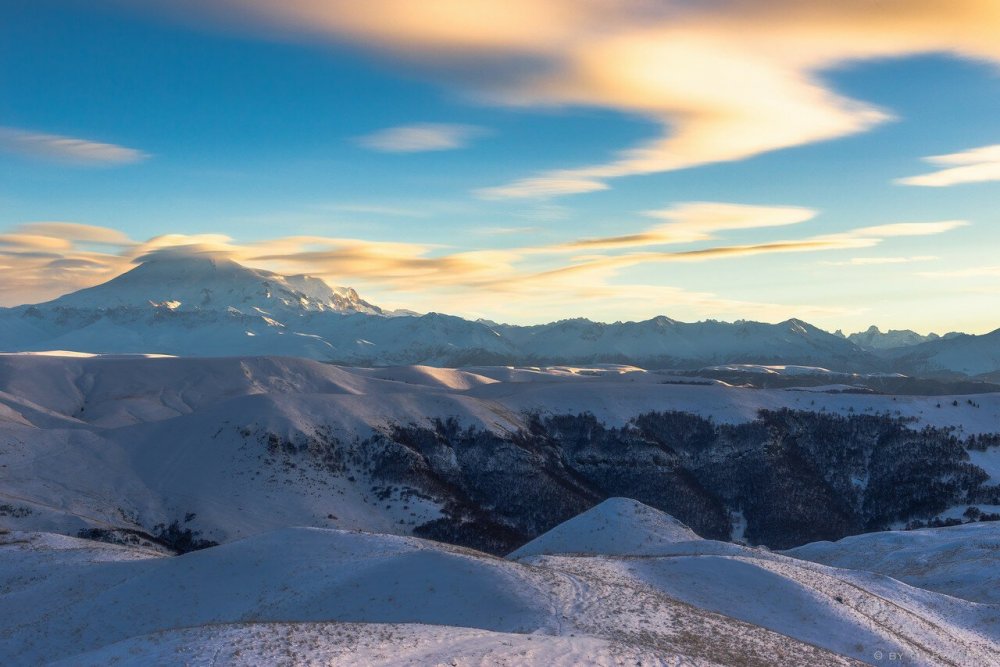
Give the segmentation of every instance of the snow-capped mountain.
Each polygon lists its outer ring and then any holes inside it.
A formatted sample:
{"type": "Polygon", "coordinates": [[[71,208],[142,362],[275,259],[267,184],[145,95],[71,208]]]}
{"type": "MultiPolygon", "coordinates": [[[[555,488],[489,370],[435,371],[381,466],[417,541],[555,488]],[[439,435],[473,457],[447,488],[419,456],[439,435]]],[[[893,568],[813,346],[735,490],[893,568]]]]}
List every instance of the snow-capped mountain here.
{"type": "Polygon", "coordinates": [[[771,363],[780,358],[782,363],[854,368],[868,356],[853,344],[797,319],[792,319],[776,324],[747,321],[729,323],[710,320],[693,323],[685,323],[661,316],[646,321],[605,324],[583,319],[566,320],[544,325],[519,327],[503,325],[496,328],[519,349],[541,361],[556,360],[594,362],[631,363],[646,367],[689,365],[701,366],[739,361],[745,363],[771,363]]]}
{"type": "Polygon", "coordinates": [[[728,362],[809,364],[848,369],[864,363],[865,355],[854,344],[795,319],[777,324],[710,321],[688,324],[661,317],[641,322],[598,323],[579,319],[526,327],[502,325],[433,313],[421,316],[387,312],[361,298],[352,288],[330,288],[321,280],[305,276],[284,276],[245,267],[224,258],[160,253],[105,284],[75,292],[46,303],[0,310],[0,351],[61,349],[97,353],[161,353],[188,356],[283,354],[356,365],[432,364],[441,365],[621,362],[648,366],[697,366],[728,362]]]}
{"type": "MultiPolygon", "coordinates": [[[[866,330],[843,336],[865,350],[878,351],[914,346],[930,341],[952,338],[961,334],[953,331],[942,336],[932,332],[927,335],[923,335],[911,330],[889,330],[883,333],[877,326],[873,325],[866,330]]],[[[838,334],[843,335],[839,330],[838,334]]]]}
{"type": "Polygon", "coordinates": [[[321,312],[381,314],[381,309],[361,299],[353,289],[344,287],[331,288],[323,280],[305,275],[284,276],[267,271],[245,267],[231,260],[218,256],[169,253],[158,253],[150,256],[135,268],[103,284],[75,292],[36,307],[40,309],[71,311],[113,311],[117,309],[162,309],[170,311],[237,312],[241,314],[279,317],[298,316],[304,313],[321,312]]]}
{"type": "Polygon", "coordinates": [[[886,354],[893,364],[910,369],[914,373],[932,374],[949,373],[971,376],[981,376],[987,379],[995,380],[1000,372],[1000,329],[980,336],[963,334],[928,342],[912,347],[890,350],[886,354]]]}
{"type": "Polygon", "coordinates": [[[355,366],[380,366],[422,364],[445,367],[484,365],[628,364],[649,368],[701,368],[724,364],[795,365],[819,367],[838,372],[981,375],[1000,372],[1000,338],[995,333],[979,336],[956,334],[922,336],[906,330],[883,333],[874,327],[860,334],[831,334],[796,318],[773,324],[750,321],[684,323],[662,316],[645,321],[605,323],[573,319],[532,326],[517,326],[432,313],[420,316],[409,311],[386,311],[364,299],[350,287],[331,287],[316,277],[283,275],[245,267],[225,258],[161,252],[107,283],[75,292],[45,303],[0,309],[0,351],[67,350],[101,354],[154,353],[184,356],[287,355],[355,366]]]}
{"type": "Polygon", "coordinates": [[[494,332],[478,324],[442,315],[396,317],[363,299],[351,287],[332,288],[318,278],[300,275],[285,276],[245,267],[225,258],[167,253],[151,257],[132,270],[104,284],[75,292],[45,303],[0,310],[0,349],[7,351],[58,349],[103,353],[154,353],[194,356],[278,354],[347,363],[390,364],[419,360],[443,365],[447,360],[460,360],[464,352],[483,360],[490,354],[511,354],[494,332]]]}

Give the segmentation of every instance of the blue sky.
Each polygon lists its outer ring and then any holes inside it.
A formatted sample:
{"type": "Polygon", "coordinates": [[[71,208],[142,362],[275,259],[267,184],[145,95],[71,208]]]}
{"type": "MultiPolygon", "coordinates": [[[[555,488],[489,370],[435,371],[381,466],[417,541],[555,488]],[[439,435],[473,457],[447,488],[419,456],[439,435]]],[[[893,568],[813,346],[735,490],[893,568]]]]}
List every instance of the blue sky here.
{"type": "Polygon", "coordinates": [[[815,2],[807,11],[775,2],[664,3],[657,12],[640,2],[490,0],[350,3],[334,0],[160,2],[28,0],[0,5],[0,231],[0,301],[8,305],[46,298],[112,277],[150,251],[177,245],[284,272],[305,272],[353,286],[380,304],[518,322],[585,316],[604,321],[652,317],[781,320],[794,315],[831,329],[993,330],[1000,301],[997,196],[1000,190],[1000,14],[991,2],[959,0],[946,13],[931,2],[815,2]]]}

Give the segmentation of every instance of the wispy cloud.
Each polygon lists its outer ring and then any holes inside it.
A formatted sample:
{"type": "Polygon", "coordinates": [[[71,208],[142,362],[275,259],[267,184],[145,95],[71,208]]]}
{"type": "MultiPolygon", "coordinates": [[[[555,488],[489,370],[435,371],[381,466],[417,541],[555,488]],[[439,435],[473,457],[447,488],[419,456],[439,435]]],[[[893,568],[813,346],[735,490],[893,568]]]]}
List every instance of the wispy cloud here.
{"type": "Polygon", "coordinates": [[[1000,143],[951,154],[923,158],[925,161],[943,168],[937,171],[915,176],[897,179],[896,183],[913,186],[936,187],[946,187],[961,184],[1000,181],[1000,143]]]}
{"type": "Polygon", "coordinates": [[[70,164],[95,166],[102,165],[110,166],[137,163],[146,159],[150,156],[143,151],[114,144],[8,127],[0,127],[0,151],[17,154],[37,159],[70,164]]]}
{"type": "Polygon", "coordinates": [[[941,278],[963,278],[1000,277],[1000,266],[989,266],[969,267],[961,269],[926,272],[922,272],[918,274],[924,277],[941,278]]]}
{"type": "Polygon", "coordinates": [[[359,203],[357,204],[339,204],[328,206],[322,208],[338,212],[354,213],[368,215],[397,217],[420,218],[427,217],[428,213],[420,207],[405,208],[400,206],[389,206],[377,204],[367,204],[359,203]]]}
{"type": "Polygon", "coordinates": [[[524,319],[534,312],[541,319],[575,304],[581,310],[624,316],[646,308],[672,312],[674,307],[703,308],[696,316],[764,317],[763,312],[816,313],[809,304],[775,304],[745,303],[714,294],[687,291],[670,285],[624,284],[621,273],[629,267],[675,262],[706,262],[777,253],[804,253],[870,248],[897,237],[941,234],[963,225],[962,221],[893,224],[859,228],[840,233],[743,244],[722,243],[686,250],[661,249],[656,246],[711,241],[728,230],[792,225],[812,217],[814,211],[793,207],[744,207],[742,215],[735,215],[738,205],[704,202],[682,204],[653,213],[680,227],[669,231],[639,232],[588,246],[585,240],[483,251],[458,249],[423,243],[407,243],[321,236],[286,236],[244,243],[223,234],[167,234],[136,242],[115,229],[64,222],[27,223],[0,235],[0,301],[9,304],[41,300],[106,280],[128,269],[137,259],[164,252],[198,252],[224,255],[242,263],[285,273],[310,273],[335,284],[354,286],[389,306],[524,319]],[[491,313],[482,313],[483,303],[490,303],[491,313]]]}
{"type": "Polygon", "coordinates": [[[821,263],[830,266],[875,266],[914,263],[932,261],[939,259],[935,256],[902,256],[900,257],[857,257],[844,261],[825,261],[821,263]]]}
{"type": "Polygon", "coordinates": [[[670,221],[637,233],[611,237],[582,239],[563,244],[563,248],[568,250],[605,249],[655,245],[687,243],[714,239],[717,232],[731,230],[742,230],[792,225],[807,221],[815,217],[818,212],[807,208],[783,206],[764,206],[711,202],[685,202],[666,209],[645,212],[645,216],[670,221]]]}
{"type": "Polygon", "coordinates": [[[485,134],[485,129],[474,125],[422,123],[383,129],[357,139],[361,145],[374,151],[397,153],[410,153],[452,150],[466,147],[475,138],[485,134]]]}
{"type": "Polygon", "coordinates": [[[212,21],[271,34],[350,43],[424,73],[483,101],[512,106],[605,108],[651,120],[661,128],[656,136],[595,164],[547,171],[481,191],[489,198],[553,196],[604,189],[610,179],[748,158],[761,153],[856,134],[893,118],[890,112],[838,93],[822,74],[845,63],[938,52],[1000,63],[1000,7],[995,0],[951,0],[943,12],[940,0],[799,0],[683,2],[650,2],[646,0],[426,0],[417,4],[403,0],[283,0],[217,0],[211,4],[192,0],[149,0],[202,25],[212,21]]]}
{"type": "Polygon", "coordinates": [[[538,231],[538,227],[523,226],[519,227],[480,227],[472,230],[474,234],[485,236],[503,236],[521,234],[528,234],[538,231]]]}
{"type": "Polygon", "coordinates": [[[33,222],[22,224],[16,227],[17,232],[36,235],[40,237],[57,238],[72,242],[88,242],[98,244],[122,246],[131,246],[136,244],[127,235],[117,230],[99,226],[68,222],[33,222]]]}
{"type": "Polygon", "coordinates": [[[476,194],[483,199],[492,200],[544,197],[602,191],[610,188],[607,184],[598,180],[578,177],[571,174],[563,175],[555,172],[544,176],[522,179],[506,185],[477,189],[476,194]]]}
{"type": "Polygon", "coordinates": [[[850,235],[884,238],[910,236],[929,236],[952,231],[959,228],[968,226],[970,222],[963,220],[943,220],[945,221],[895,223],[861,228],[851,231],[850,235]]]}

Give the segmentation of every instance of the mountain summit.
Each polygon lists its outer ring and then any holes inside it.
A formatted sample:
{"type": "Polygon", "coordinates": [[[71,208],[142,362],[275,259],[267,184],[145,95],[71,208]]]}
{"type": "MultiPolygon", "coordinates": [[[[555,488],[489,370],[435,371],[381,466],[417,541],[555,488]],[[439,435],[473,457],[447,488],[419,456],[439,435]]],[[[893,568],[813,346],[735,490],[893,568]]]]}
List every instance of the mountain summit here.
{"type": "Polygon", "coordinates": [[[360,298],[355,289],[344,287],[331,288],[321,279],[305,275],[284,276],[268,271],[246,267],[226,258],[209,255],[167,253],[151,255],[137,267],[103,284],[66,295],[46,304],[52,307],[78,309],[157,308],[186,311],[225,311],[233,309],[246,314],[287,314],[291,312],[323,312],[383,314],[380,308],[360,298]]]}

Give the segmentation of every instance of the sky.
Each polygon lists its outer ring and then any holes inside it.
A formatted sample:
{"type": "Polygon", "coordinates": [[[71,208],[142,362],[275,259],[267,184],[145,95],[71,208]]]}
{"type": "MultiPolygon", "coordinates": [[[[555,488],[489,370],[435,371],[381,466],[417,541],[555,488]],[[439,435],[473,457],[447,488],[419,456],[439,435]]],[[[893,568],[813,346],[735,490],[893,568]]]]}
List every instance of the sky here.
{"type": "Polygon", "coordinates": [[[36,302],[107,280],[162,250],[225,255],[250,266],[319,276],[383,306],[526,324],[580,316],[602,321],[670,318],[779,321],[795,316],[830,330],[895,329],[984,333],[1000,325],[1000,3],[991,0],[420,0],[9,0],[0,4],[0,306],[36,302]]]}

